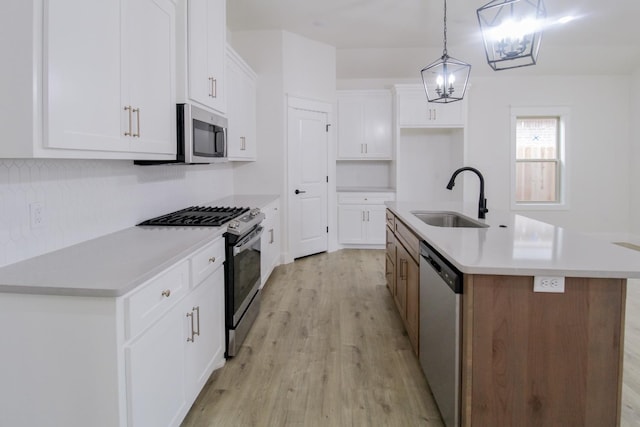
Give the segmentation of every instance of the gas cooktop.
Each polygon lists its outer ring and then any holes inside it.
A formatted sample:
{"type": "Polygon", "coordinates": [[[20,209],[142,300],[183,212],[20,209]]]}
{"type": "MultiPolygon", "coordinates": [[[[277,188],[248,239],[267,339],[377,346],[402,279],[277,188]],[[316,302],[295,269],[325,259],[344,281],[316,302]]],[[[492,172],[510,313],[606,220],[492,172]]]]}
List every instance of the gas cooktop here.
{"type": "Polygon", "coordinates": [[[211,207],[193,206],[178,211],[147,220],[137,225],[141,226],[219,226],[249,211],[249,208],[239,207],[211,207]]]}

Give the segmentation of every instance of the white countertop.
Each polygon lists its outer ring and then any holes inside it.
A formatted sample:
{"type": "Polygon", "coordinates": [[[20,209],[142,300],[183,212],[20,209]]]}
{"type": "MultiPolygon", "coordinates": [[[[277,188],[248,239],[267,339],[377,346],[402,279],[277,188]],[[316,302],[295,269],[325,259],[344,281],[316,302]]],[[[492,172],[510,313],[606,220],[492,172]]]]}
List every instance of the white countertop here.
{"type": "Polygon", "coordinates": [[[338,192],[386,192],[395,193],[396,190],[394,188],[386,187],[337,187],[336,190],[338,192]]]}
{"type": "MultiPolygon", "coordinates": [[[[134,226],[120,231],[0,268],[0,292],[57,295],[112,297],[121,296],[175,264],[224,234],[226,227],[138,227],[134,226]]],[[[203,204],[213,206],[264,207],[279,196],[256,196],[246,195],[228,197],[203,204]]]]}
{"type": "Polygon", "coordinates": [[[422,238],[450,261],[463,273],[474,274],[519,275],[542,275],[576,277],[622,278],[640,278],[640,252],[592,238],[582,234],[520,215],[507,212],[489,211],[486,220],[477,220],[477,206],[464,206],[457,204],[386,202],[387,207],[422,238]],[[450,228],[427,225],[410,212],[419,211],[455,211],[489,225],[489,228],[450,228]]]}

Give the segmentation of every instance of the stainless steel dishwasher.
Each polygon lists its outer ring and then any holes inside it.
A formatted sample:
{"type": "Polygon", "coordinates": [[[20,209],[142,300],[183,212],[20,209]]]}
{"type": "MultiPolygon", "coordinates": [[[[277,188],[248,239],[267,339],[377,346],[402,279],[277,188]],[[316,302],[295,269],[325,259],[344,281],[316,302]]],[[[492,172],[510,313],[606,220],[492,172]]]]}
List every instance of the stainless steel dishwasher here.
{"type": "Polygon", "coordinates": [[[456,427],[460,425],[460,396],[461,382],[460,377],[461,365],[460,356],[461,328],[460,297],[462,293],[462,273],[447,261],[425,242],[420,243],[420,299],[419,352],[420,362],[446,427],[456,427]]]}

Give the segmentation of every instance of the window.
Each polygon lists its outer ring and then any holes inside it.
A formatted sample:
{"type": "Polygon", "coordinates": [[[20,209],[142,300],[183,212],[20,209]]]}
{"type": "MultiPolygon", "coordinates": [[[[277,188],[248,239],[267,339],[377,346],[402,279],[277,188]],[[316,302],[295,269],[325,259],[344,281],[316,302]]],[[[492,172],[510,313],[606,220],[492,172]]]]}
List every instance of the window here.
{"type": "Polygon", "coordinates": [[[566,207],[566,185],[565,148],[567,112],[563,109],[544,108],[546,109],[512,109],[512,150],[513,154],[512,193],[512,206],[516,209],[554,209],[566,207]]]}

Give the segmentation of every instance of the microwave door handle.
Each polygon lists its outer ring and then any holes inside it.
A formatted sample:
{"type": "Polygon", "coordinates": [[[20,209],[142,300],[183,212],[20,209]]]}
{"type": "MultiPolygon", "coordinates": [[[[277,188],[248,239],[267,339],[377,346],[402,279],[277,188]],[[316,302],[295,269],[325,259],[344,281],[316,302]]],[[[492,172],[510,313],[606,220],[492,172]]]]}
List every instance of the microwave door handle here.
{"type": "Polygon", "coordinates": [[[252,246],[255,242],[259,240],[263,231],[263,227],[260,226],[256,231],[251,234],[249,239],[242,242],[238,245],[233,247],[233,255],[235,256],[252,246]]]}

